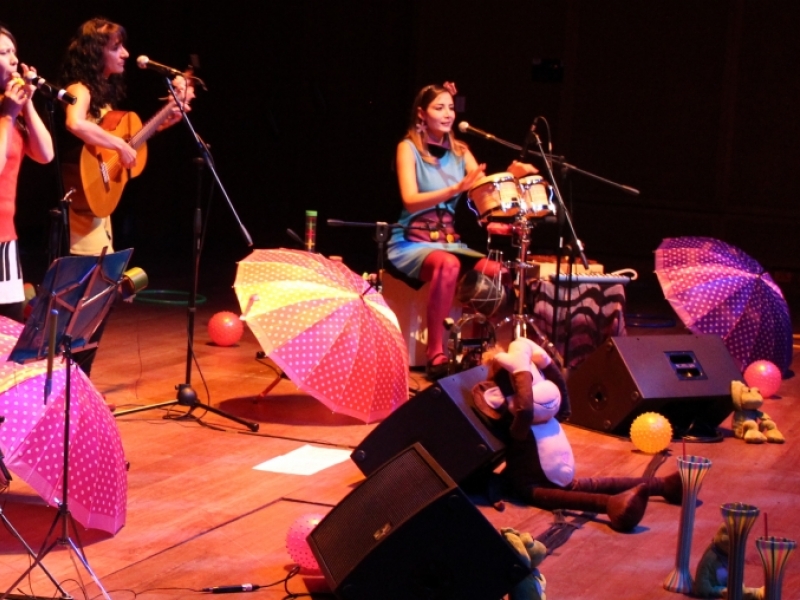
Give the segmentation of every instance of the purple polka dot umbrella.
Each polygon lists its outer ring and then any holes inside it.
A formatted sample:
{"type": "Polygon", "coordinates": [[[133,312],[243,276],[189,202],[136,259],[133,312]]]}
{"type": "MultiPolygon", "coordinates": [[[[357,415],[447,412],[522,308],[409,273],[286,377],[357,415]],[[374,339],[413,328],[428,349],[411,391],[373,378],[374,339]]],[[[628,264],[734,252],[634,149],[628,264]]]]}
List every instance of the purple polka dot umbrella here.
{"type": "Polygon", "coordinates": [[[298,387],[336,412],[349,415],[369,423],[384,418],[408,398],[408,353],[397,320],[380,293],[371,288],[366,281],[341,263],[310,252],[282,249],[256,250],[238,264],[234,286],[244,318],[265,352],[298,387]]]}
{"type": "Polygon", "coordinates": [[[717,239],[702,237],[665,238],[655,252],[655,271],[667,300],[688,328],[695,333],[716,334],[722,337],[729,352],[739,363],[742,369],[756,360],[769,360],[786,373],[792,358],[792,328],[788,306],[780,289],[758,262],[739,249],[717,239]]]}
{"type": "MultiPolygon", "coordinates": [[[[22,364],[7,360],[22,331],[23,325],[0,316],[0,414],[6,418],[0,429],[0,445],[7,468],[35,490],[50,506],[57,507],[63,498],[66,364],[58,358],[53,366],[51,391],[45,404],[43,392],[47,378],[47,359],[22,364]]],[[[127,476],[123,447],[117,425],[102,396],[79,368],[70,368],[70,431],[68,485],[68,504],[71,516],[86,528],[100,529],[115,534],[126,522],[127,476]]]]}

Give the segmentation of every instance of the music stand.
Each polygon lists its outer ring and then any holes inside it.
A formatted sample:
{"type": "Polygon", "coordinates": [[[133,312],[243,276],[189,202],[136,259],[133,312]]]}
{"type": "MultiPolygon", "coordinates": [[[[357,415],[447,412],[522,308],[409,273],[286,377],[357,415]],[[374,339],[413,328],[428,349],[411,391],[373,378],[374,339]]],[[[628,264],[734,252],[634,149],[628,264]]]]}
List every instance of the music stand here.
{"type": "Polygon", "coordinates": [[[20,363],[41,359],[62,353],[66,360],[64,450],[62,497],[56,516],[34,561],[0,598],[5,598],[43,559],[57,545],[65,546],[73,551],[107,600],[111,599],[92,570],[82,550],[70,537],[70,523],[75,530],[75,524],[68,505],[70,415],[72,355],[75,348],[88,349],[97,345],[86,343],[106,316],[118,292],[118,288],[133,250],[127,249],[108,255],[104,252],[98,257],[64,257],[55,260],[46,273],[36,300],[36,305],[8,359],[20,363]],[[47,544],[61,521],[61,533],[47,544]]]}

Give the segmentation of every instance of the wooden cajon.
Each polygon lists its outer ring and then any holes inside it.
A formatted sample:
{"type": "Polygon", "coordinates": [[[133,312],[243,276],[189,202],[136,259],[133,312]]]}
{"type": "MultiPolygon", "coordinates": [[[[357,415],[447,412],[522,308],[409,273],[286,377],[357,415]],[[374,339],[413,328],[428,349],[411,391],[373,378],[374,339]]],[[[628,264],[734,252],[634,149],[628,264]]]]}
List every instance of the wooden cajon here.
{"type": "MultiPolygon", "coordinates": [[[[384,272],[382,280],[383,286],[383,296],[388,306],[396,315],[408,349],[410,367],[416,367],[425,366],[427,341],[426,312],[430,283],[425,283],[419,290],[415,290],[404,282],[392,276],[388,272],[384,272]]],[[[463,315],[461,306],[455,299],[449,315],[455,322],[463,315]]]]}

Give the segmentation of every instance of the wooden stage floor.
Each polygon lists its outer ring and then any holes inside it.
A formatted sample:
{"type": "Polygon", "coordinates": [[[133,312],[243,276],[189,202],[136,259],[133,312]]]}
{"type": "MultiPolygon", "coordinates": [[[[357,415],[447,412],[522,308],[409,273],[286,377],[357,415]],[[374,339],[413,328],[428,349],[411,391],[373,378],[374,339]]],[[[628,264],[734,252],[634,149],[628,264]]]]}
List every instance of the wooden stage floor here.
{"type": "MultiPolygon", "coordinates": [[[[308,476],[254,470],[253,466],[306,445],[352,449],[375,427],[334,413],[284,379],[264,398],[258,397],[276,374],[267,361],[255,359],[259,346],[248,330],[236,347],[218,347],[210,344],[206,326],[211,315],[220,310],[238,311],[232,289],[223,287],[205,293],[209,301],[198,307],[191,383],[202,401],[260,425],[257,434],[223,417],[196,408],[189,419],[168,419],[185,411],[184,407],[155,408],[116,419],[130,466],[127,523],[114,537],[95,530],[78,530],[89,563],[112,599],[190,598],[206,587],[249,583],[266,586],[252,594],[257,598],[282,599],[290,592],[325,591],[324,579],[304,572],[271,588],[266,584],[283,580],[294,565],[286,549],[286,531],[297,518],[310,513],[325,513],[365,479],[350,460],[308,476]]],[[[692,571],[722,520],[719,506],[729,502],[748,502],[768,514],[769,534],[800,540],[800,520],[793,512],[800,504],[800,454],[794,449],[800,441],[800,384],[795,376],[784,381],[777,397],[766,401],[764,408],[775,420],[788,441],[783,445],[747,445],[731,436],[728,420],[721,425],[725,438],[719,443],[686,445],[688,452],[710,458],[713,464],[703,484],[696,513],[690,564],[692,571]]],[[[581,525],[542,564],[549,598],[600,600],[675,598],[661,584],[675,564],[680,508],[653,498],[641,523],[632,534],[613,532],[600,515],[593,520],[574,513],[567,518],[581,525]]],[[[187,313],[185,306],[136,303],[117,305],[105,333],[92,376],[95,386],[119,409],[175,400],[177,384],[186,383],[187,313]]],[[[652,458],[635,450],[629,441],[566,425],[576,458],[578,476],[641,475],[652,458]]],[[[0,499],[3,512],[30,545],[38,550],[55,513],[16,476],[0,499]]],[[[473,499],[491,524],[541,535],[553,521],[552,513],[509,501],[502,513],[478,497],[473,499]]],[[[44,564],[75,598],[98,598],[98,588],[66,549],[60,546],[45,558],[44,564]]],[[[29,557],[16,539],[0,528],[0,594],[29,566],[29,557]]],[[[747,542],[745,583],[751,587],[763,584],[763,569],[753,540],[764,532],[763,518],[759,518],[747,542]]],[[[15,592],[52,597],[53,587],[37,567],[15,592]]],[[[800,598],[800,555],[793,555],[788,562],[782,597],[800,598]]],[[[674,442],[659,475],[672,471],[681,445],[674,442]]],[[[409,386],[418,390],[428,385],[418,373],[410,373],[409,386]]],[[[629,326],[629,335],[648,333],[629,326]]]]}

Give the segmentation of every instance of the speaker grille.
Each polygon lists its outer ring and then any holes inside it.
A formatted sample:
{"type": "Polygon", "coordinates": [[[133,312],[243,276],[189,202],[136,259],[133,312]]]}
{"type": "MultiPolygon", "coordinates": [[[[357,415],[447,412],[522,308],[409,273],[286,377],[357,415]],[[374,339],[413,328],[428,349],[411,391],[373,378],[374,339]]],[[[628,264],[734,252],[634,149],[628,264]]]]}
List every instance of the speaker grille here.
{"type": "Polygon", "coordinates": [[[402,453],[376,471],[328,514],[309,535],[309,542],[328,580],[334,582],[334,588],[388,535],[434,500],[455,487],[455,483],[442,471],[434,467],[419,445],[415,445],[402,453]],[[381,490],[379,494],[369,493],[373,489],[381,490]]]}
{"type": "Polygon", "coordinates": [[[485,367],[477,367],[440,380],[399,407],[370,433],[352,453],[351,458],[361,471],[368,476],[394,456],[416,443],[420,443],[440,467],[456,482],[462,483],[473,473],[498,462],[504,451],[504,445],[480,420],[474,413],[472,406],[472,388],[478,383],[487,379],[489,370],[485,367]]]}

